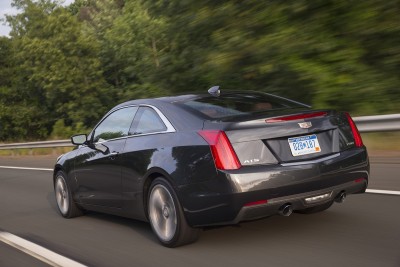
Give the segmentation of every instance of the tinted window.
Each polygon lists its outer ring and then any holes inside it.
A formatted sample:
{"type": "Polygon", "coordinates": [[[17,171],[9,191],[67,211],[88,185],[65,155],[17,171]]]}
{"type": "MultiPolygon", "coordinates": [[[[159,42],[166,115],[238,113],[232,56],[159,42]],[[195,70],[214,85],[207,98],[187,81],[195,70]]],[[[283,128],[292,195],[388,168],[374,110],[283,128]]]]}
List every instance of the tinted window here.
{"type": "Polygon", "coordinates": [[[155,110],[149,107],[140,107],[138,114],[137,119],[134,126],[134,131],[133,129],[134,134],[143,134],[148,133],[161,132],[167,130],[166,126],[165,125],[155,110]]]}
{"type": "Polygon", "coordinates": [[[277,110],[291,108],[303,108],[307,107],[306,105],[285,99],[266,94],[258,93],[232,93],[230,94],[222,95],[219,97],[204,97],[184,102],[183,105],[191,109],[201,113],[207,117],[213,119],[220,119],[229,117],[233,117],[277,110]]]}
{"type": "Polygon", "coordinates": [[[94,135],[94,142],[97,142],[127,136],[134,117],[136,112],[138,108],[136,107],[127,107],[129,108],[124,108],[116,111],[112,113],[103,120],[98,126],[95,130],[94,135]]]}

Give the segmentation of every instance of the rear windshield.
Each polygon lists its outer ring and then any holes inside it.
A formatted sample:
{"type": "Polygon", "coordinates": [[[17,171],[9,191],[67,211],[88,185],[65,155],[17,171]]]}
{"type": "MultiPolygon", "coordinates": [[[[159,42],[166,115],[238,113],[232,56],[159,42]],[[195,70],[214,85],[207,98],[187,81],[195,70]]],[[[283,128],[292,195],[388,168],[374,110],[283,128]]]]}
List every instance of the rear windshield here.
{"type": "Polygon", "coordinates": [[[224,119],[245,116],[286,109],[299,108],[309,108],[309,106],[293,101],[267,94],[259,93],[233,93],[229,94],[225,94],[218,97],[203,97],[181,103],[186,107],[197,113],[200,113],[207,118],[212,119],[224,119]]]}

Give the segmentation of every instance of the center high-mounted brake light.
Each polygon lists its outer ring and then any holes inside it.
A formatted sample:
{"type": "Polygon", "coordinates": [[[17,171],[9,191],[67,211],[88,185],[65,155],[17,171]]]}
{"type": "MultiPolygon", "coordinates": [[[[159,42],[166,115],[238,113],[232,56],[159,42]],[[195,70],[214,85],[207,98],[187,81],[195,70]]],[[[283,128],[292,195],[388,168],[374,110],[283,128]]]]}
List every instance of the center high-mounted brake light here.
{"type": "Polygon", "coordinates": [[[308,113],[295,115],[285,116],[268,119],[264,120],[267,122],[265,123],[270,123],[281,122],[297,120],[311,118],[327,116],[327,112],[314,112],[312,113],[308,113]]]}
{"type": "Polygon", "coordinates": [[[202,136],[205,141],[210,145],[211,151],[217,168],[223,170],[231,170],[240,169],[241,165],[235,152],[228,138],[225,133],[226,132],[215,130],[205,130],[197,132],[202,136]]]}
{"type": "Polygon", "coordinates": [[[354,139],[355,145],[357,147],[361,147],[363,146],[363,142],[360,134],[356,126],[356,125],[351,117],[349,113],[345,112],[347,113],[345,113],[352,131],[354,139]]]}

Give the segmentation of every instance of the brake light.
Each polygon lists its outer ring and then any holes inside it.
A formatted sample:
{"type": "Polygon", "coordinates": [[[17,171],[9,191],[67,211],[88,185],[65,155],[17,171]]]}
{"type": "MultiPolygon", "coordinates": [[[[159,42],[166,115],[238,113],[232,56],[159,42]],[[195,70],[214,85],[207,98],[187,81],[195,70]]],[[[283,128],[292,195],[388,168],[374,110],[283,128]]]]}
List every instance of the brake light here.
{"type": "Polygon", "coordinates": [[[288,121],[304,119],[318,117],[322,117],[327,115],[327,112],[315,112],[311,113],[308,113],[296,115],[286,116],[282,117],[278,117],[270,119],[265,119],[266,123],[271,123],[288,121]]]}
{"type": "Polygon", "coordinates": [[[223,170],[229,170],[240,169],[241,165],[233,148],[228,138],[225,133],[226,132],[215,130],[204,130],[198,132],[203,138],[210,146],[214,161],[217,168],[223,170]]]}
{"type": "Polygon", "coordinates": [[[349,113],[346,112],[345,114],[347,118],[352,131],[356,147],[360,147],[363,146],[363,142],[360,134],[356,126],[356,125],[351,117],[349,113]]]}

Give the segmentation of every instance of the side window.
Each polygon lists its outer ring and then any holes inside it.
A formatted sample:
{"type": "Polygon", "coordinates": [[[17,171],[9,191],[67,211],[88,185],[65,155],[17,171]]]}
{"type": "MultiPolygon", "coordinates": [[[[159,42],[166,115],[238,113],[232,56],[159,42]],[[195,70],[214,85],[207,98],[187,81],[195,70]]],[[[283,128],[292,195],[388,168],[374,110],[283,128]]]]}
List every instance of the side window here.
{"type": "Polygon", "coordinates": [[[97,127],[94,132],[93,138],[93,142],[99,142],[111,139],[127,136],[134,117],[139,107],[126,107],[128,108],[123,108],[116,111],[112,113],[103,120],[97,127]]]}
{"type": "Polygon", "coordinates": [[[133,126],[132,132],[135,134],[142,134],[158,132],[166,131],[168,129],[167,128],[155,110],[149,107],[140,107],[137,117],[133,126]]]}

